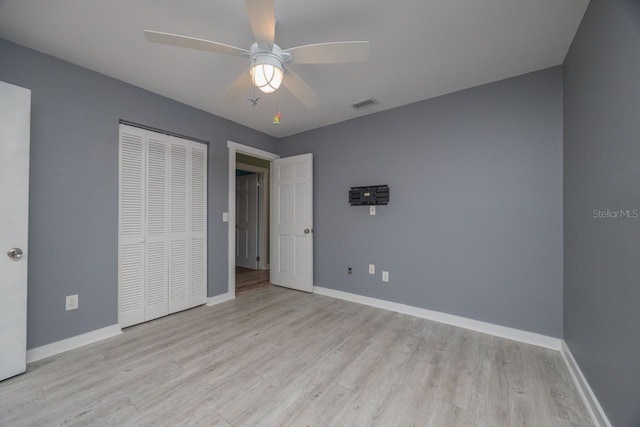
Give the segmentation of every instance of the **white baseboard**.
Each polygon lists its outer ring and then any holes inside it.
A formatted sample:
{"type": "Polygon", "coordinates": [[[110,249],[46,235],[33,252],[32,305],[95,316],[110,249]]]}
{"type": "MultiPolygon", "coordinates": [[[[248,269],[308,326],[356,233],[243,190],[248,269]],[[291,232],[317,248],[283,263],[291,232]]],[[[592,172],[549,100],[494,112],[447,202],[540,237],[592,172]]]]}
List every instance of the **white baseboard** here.
{"type": "Polygon", "coordinates": [[[561,346],[561,339],[521,330],[489,323],[454,315],[383,300],[340,291],[322,287],[314,286],[314,292],[318,294],[336,298],[409,315],[455,326],[521,342],[559,351],[561,346]]]}
{"type": "Polygon", "coordinates": [[[116,324],[72,337],[31,349],[27,350],[27,363],[30,363],[80,347],[90,344],[118,335],[122,333],[120,325],[116,324]]]}
{"type": "Polygon", "coordinates": [[[235,299],[235,295],[231,293],[228,292],[223,294],[212,297],[208,297],[206,305],[209,306],[213,306],[230,300],[235,299]]]}
{"type": "Polygon", "coordinates": [[[561,354],[570,372],[578,390],[588,410],[595,425],[599,427],[610,427],[612,426],[599,402],[577,363],[565,341],[563,339],[561,345],[561,354]]]}
{"type": "MultiPolygon", "coordinates": [[[[27,363],[33,362],[86,345],[91,344],[123,333],[120,326],[116,324],[62,340],[42,346],[27,350],[27,363]]],[[[234,299],[236,297],[228,292],[217,296],[207,298],[207,306],[211,306],[234,299]]]]}

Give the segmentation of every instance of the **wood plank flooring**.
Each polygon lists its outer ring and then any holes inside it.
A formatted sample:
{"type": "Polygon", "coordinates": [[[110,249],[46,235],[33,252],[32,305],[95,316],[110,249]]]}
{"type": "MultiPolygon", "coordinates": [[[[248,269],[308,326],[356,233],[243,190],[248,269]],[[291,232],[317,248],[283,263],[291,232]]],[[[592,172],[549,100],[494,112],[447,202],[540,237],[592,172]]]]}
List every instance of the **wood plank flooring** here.
{"type": "Polygon", "coordinates": [[[244,293],[234,300],[212,307],[200,307],[130,328],[119,336],[28,365],[27,373],[0,383],[0,426],[252,426],[534,426],[539,427],[592,425],[559,353],[463,329],[340,300],[269,286],[244,293]]]}
{"type": "Polygon", "coordinates": [[[242,293],[258,288],[270,285],[270,270],[252,270],[236,266],[235,274],[236,276],[236,296],[242,293]]]}

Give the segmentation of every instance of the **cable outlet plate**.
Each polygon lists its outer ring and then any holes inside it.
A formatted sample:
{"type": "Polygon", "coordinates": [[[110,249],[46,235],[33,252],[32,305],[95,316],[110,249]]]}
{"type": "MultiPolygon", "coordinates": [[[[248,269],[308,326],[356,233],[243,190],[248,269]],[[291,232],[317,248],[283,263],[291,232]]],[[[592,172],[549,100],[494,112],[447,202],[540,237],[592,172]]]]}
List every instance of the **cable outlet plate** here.
{"type": "Polygon", "coordinates": [[[66,311],[68,311],[78,309],[78,296],[79,295],[76,294],[72,295],[66,296],[66,311]]]}

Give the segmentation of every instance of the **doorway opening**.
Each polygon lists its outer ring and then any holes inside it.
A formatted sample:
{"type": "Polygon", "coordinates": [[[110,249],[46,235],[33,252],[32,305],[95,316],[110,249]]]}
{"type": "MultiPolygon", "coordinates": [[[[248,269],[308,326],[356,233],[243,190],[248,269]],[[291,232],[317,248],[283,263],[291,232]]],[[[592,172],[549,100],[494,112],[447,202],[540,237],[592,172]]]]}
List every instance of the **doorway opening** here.
{"type": "Polygon", "coordinates": [[[236,285],[236,295],[254,289],[269,285],[269,211],[269,183],[270,161],[241,153],[236,153],[236,213],[235,217],[236,243],[235,281],[236,285]]]}
{"type": "MultiPolygon", "coordinates": [[[[234,142],[228,141],[227,145],[229,149],[229,197],[228,202],[229,216],[228,243],[228,285],[227,298],[234,298],[236,294],[236,282],[241,283],[246,290],[251,289],[265,282],[269,283],[270,266],[268,249],[269,245],[269,222],[270,208],[268,203],[271,195],[267,192],[270,187],[270,162],[280,157],[276,154],[234,142]],[[244,266],[237,266],[239,250],[239,238],[237,218],[237,203],[238,178],[254,174],[260,183],[260,187],[264,190],[261,198],[255,202],[256,206],[262,208],[263,214],[256,213],[256,217],[261,219],[261,231],[256,238],[256,259],[259,255],[260,260],[255,260],[248,268],[244,266]],[[251,164],[250,158],[268,162],[260,164],[251,164]],[[237,174],[237,170],[242,170],[248,173],[237,174]]],[[[244,243],[248,239],[245,234],[244,243]]],[[[254,247],[252,242],[249,247],[254,247]]]]}
{"type": "Polygon", "coordinates": [[[270,162],[269,182],[270,216],[270,232],[269,275],[271,284],[300,291],[313,292],[313,154],[309,153],[283,158],[276,154],[233,142],[228,140],[227,146],[229,150],[229,166],[228,213],[223,213],[223,220],[228,222],[228,294],[218,297],[225,300],[236,297],[237,228],[236,229],[237,154],[243,154],[270,162]]]}

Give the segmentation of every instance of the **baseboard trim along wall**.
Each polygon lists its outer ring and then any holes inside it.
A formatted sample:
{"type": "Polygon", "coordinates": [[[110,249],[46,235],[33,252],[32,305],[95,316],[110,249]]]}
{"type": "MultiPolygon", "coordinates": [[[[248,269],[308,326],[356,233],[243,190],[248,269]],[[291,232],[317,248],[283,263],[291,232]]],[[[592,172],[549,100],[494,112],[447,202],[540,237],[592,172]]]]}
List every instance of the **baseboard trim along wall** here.
{"type": "Polygon", "coordinates": [[[451,325],[512,340],[550,349],[560,352],[569,370],[579,392],[588,410],[595,425],[599,427],[612,427],[606,415],[564,340],[539,334],[493,324],[449,314],[383,300],[322,287],[315,286],[313,291],[317,294],[375,307],[451,325]]]}
{"type": "Polygon", "coordinates": [[[601,427],[612,427],[612,426],[589,384],[582,372],[565,341],[562,339],[560,352],[569,370],[579,392],[588,410],[595,425],[601,427]]]}
{"type": "Polygon", "coordinates": [[[80,347],[122,334],[121,326],[117,324],[72,337],[31,349],[27,350],[27,363],[30,363],[80,347]]]}
{"type": "Polygon", "coordinates": [[[226,293],[211,297],[209,297],[208,296],[206,305],[208,306],[212,306],[228,301],[235,299],[235,295],[231,293],[228,292],[226,293]]]}
{"type": "MultiPolygon", "coordinates": [[[[62,340],[42,346],[31,349],[27,351],[27,363],[34,362],[52,356],[93,343],[122,334],[121,326],[116,324],[62,340]]],[[[212,306],[234,299],[235,295],[228,293],[207,298],[206,306],[212,306]]]]}
{"type": "MultiPolygon", "coordinates": [[[[569,370],[576,386],[596,426],[603,427],[612,427],[605,413],[565,341],[560,339],[471,319],[449,314],[402,304],[322,287],[315,286],[313,291],[317,294],[396,312],[451,325],[479,332],[559,351],[569,370]]],[[[122,333],[121,325],[116,324],[42,346],[27,351],[27,363],[33,362],[109,338],[116,336],[122,333]]],[[[235,295],[230,292],[207,298],[207,306],[212,306],[235,299],[235,295]]]]}
{"type": "Polygon", "coordinates": [[[561,339],[521,330],[480,321],[449,314],[402,304],[331,289],[322,287],[315,286],[313,291],[317,294],[331,297],[375,307],[430,320],[500,337],[559,351],[561,346],[561,339]]]}

